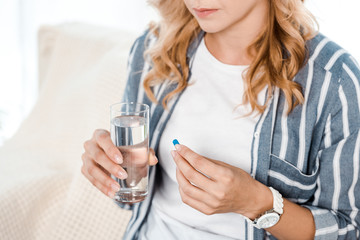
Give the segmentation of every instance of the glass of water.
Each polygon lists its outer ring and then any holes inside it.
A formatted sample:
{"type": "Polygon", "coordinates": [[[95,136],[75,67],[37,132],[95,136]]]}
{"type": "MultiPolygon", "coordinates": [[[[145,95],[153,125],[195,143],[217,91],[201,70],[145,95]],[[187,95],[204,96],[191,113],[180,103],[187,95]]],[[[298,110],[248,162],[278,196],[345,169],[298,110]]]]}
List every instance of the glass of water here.
{"type": "Polygon", "coordinates": [[[110,110],[111,134],[111,138],[113,142],[119,149],[123,157],[123,163],[119,165],[127,172],[128,176],[125,180],[119,179],[112,175],[112,178],[120,184],[120,190],[115,195],[114,199],[117,201],[127,203],[133,203],[143,201],[147,195],[148,189],[149,152],[149,105],[131,102],[129,103],[118,103],[111,105],[110,110]]]}

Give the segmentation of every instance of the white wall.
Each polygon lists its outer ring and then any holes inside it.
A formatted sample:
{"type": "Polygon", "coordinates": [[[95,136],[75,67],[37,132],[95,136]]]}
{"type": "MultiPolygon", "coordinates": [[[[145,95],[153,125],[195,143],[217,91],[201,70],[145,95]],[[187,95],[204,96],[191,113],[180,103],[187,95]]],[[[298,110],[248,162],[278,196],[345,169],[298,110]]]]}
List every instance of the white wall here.
{"type": "Polygon", "coordinates": [[[360,20],[360,0],[306,0],[306,5],[310,11],[314,14],[318,21],[320,26],[320,31],[334,41],[344,48],[353,55],[358,62],[360,62],[360,26],[359,28],[360,20]]]}
{"type": "Polygon", "coordinates": [[[8,112],[12,111],[12,116],[15,119],[19,119],[20,109],[22,105],[21,94],[19,88],[21,85],[23,73],[21,64],[22,60],[20,44],[20,34],[18,28],[19,24],[18,1],[0,1],[0,26],[1,32],[0,43],[0,145],[4,134],[8,135],[10,134],[4,122],[9,115],[8,112]],[[4,131],[1,131],[2,127],[4,131]],[[1,121],[3,119],[3,124],[1,121]]]}

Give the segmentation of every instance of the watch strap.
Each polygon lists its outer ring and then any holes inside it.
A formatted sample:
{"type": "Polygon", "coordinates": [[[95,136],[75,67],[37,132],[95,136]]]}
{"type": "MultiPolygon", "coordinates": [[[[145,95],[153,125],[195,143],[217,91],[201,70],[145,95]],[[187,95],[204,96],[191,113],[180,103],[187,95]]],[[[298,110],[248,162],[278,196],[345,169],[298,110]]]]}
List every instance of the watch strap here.
{"type": "Polygon", "coordinates": [[[271,191],[273,195],[273,210],[279,214],[282,215],[283,213],[283,199],[281,194],[276,190],[271,187],[268,188],[271,190],[271,191]]]}
{"type": "Polygon", "coordinates": [[[280,217],[283,213],[283,199],[281,194],[276,190],[271,187],[268,188],[271,190],[273,197],[273,208],[265,212],[258,217],[254,220],[252,220],[246,217],[245,218],[255,226],[255,227],[260,229],[261,228],[258,223],[258,221],[260,217],[273,212],[277,213],[279,216],[280,217]]]}

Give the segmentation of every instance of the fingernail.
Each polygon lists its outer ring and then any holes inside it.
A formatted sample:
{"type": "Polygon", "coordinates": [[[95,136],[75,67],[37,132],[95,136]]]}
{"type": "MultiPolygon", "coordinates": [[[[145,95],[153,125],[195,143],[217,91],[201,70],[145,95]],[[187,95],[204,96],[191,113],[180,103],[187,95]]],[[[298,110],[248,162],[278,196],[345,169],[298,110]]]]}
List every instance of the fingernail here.
{"type": "Polygon", "coordinates": [[[108,194],[109,197],[113,199],[115,195],[115,193],[111,191],[109,191],[108,194]]]}
{"type": "Polygon", "coordinates": [[[171,153],[172,157],[175,158],[176,154],[174,150],[172,150],[171,153]]]}
{"type": "Polygon", "coordinates": [[[124,179],[128,177],[127,173],[121,170],[119,171],[118,172],[118,177],[122,179],[124,179]]]}
{"type": "Polygon", "coordinates": [[[111,185],[112,190],[116,192],[117,192],[121,189],[120,188],[117,184],[113,183],[111,185]]]}
{"type": "Polygon", "coordinates": [[[181,146],[180,144],[177,144],[174,146],[176,150],[180,150],[181,146]]]}
{"type": "Polygon", "coordinates": [[[119,164],[123,163],[123,159],[118,155],[115,155],[115,161],[119,164]]]}

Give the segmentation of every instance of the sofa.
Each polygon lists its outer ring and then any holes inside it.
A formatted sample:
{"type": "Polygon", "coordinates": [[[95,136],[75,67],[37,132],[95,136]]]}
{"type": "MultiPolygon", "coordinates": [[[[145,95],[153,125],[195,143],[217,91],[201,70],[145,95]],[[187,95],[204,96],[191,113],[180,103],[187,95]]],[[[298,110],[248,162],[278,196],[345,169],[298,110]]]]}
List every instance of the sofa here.
{"type": "Polygon", "coordinates": [[[121,30],[81,23],[65,23],[54,26],[42,26],[38,31],[39,55],[39,94],[38,99],[31,113],[22,123],[16,134],[0,148],[0,240],[85,239],[121,239],[127,224],[131,216],[131,212],[121,209],[109,198],[96,189],[80,172],[84,141],[90,138],[96,128],[109,129],[109,104],[121,101],[126,77],[127,56],[132,43],[136,38],[135,34],[121,30]]]}

